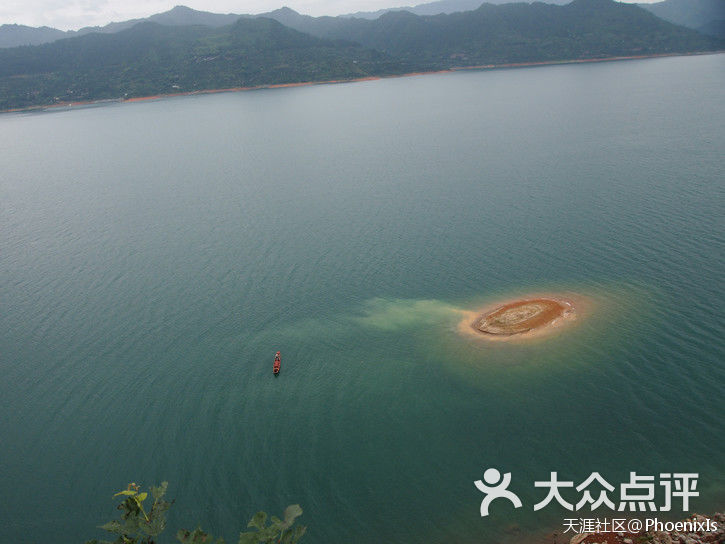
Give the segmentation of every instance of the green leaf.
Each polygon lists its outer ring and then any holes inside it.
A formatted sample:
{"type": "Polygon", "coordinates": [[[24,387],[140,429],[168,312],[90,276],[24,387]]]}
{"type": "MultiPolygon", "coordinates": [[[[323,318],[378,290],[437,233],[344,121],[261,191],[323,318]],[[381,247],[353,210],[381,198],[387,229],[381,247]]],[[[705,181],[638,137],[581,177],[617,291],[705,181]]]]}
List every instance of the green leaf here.
{"type": "Polygon", "coordinates": [[[122,534],[122,527],[119,522],[114,520],[106,523],[98,528],[117,534],[122,534]]]}
{"type": "Polygon", "coordinates": [[[301,516],[303,512],[301,507],[297,504],[294,504],[287,507],[284,512],[284,521],[287,526],[291,526],[294,522],[297,517],[301,516]]]}
{"type": "Polygon", "coordinates": [[[293,532],[293,537],[291,541],[291,544],[296,544],[302,537],[306,532],[307,527],[305,526],[296,526],[293,532]]]}
{"type": "Polygon", "coordinates": [[[306,526],[298,526],[291,530],[286,532],[280,540],[280,544],[296,544],[302,537],[306,531],[306,526]]]}
{"type": "Polygon", "coordinates": [[[138,532],[140,528],[140,519],[138,515],[134,515],[125,520],[120,526],[119,532],[126,535],[129,534],[134,534],[138,532]]]}
{"type": "Polygon", "coordinates": [[[137,497],[137,500],[141,502],[145,500],[146,499],[148,495],[147,492],[142,492],[144,493],[140,493],[137,497]]]}
{"type": "Polygon", "coordinates": [[[117,493],[113,495],[115,497],[119,495],[132,496],[136,495],[136,491],[128,490],[124,490],[122,491],[117,493]]]}
{"type": "Polygon", "coordinates": [[[165,481],[158,487],[151,486],[151,492],[153,497],[155,501],[157,501],[162,498],[165,494],[169,483],[165,481]]]}
{"type": "Polygon", "coordinates": [[[258,541],[266,543],[271,543],[276,542],[281,535],[280,529],[272,526],[270,526],[259,532],[258,537],[258,541]]]}
{"type": "Polygon", "coordinates": [[[262,511],[258,511],[253,517],[248,524],[247,527],[254,527],[260,530],[264,529],[267,518],[267,514],[262,511]]]}
{"type": "Polygon", "coordinates": [[[183,544],[203,544],[209,542],[209,544],[213,541],[213,537],[207,533],[201,530],[199,526],[193,531],[183,530],[179,530],[176,535],[177,540],[178,540],[183,544]]]}
{"type": "Polygon", "coordinates": [[[239,537],[238,544],[256,544],[259,542],[258,537],[258,533],[254,532],[247,532],[245,533],[240,533],[239,537]]]}

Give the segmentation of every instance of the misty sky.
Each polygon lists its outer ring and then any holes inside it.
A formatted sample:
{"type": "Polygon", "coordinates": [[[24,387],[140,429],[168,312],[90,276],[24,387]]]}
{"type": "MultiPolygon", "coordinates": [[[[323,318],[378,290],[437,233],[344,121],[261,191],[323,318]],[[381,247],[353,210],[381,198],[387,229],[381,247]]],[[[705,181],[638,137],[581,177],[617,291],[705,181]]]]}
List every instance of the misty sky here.
{"type": "MultiPolygon", "coordinates": [[[[417,5],[431,0],[241,0],[0,0],[0,24],[15,23],[33,26],[49,26],[65,30],[88,26],[103,25],[109,22],[144,17],[171,9],[175,5],[185,5],[195,9],[220,13],[259,13],[273,10],[286,5],[302,13],[313,15],[334,15],[359,11],[373,11],[381,8],[405,5],[417,5]]],[[[657,0],[637,0],[643,2],[657,0]]]]}

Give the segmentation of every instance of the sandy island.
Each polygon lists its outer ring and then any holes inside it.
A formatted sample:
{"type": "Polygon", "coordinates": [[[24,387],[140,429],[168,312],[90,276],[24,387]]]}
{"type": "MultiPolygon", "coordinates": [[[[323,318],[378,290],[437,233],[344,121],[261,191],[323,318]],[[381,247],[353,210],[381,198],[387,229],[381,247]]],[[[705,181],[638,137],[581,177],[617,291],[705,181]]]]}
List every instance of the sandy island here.
{"type": "Polygon", "coordinates": [[[469,336],[491,340],[508,340],[540,337],[556,331],[576,320],[579,311],[584,304],[575,297],[541,295],[522,298],[492,305],[477,312],[463,312],[465,317],[459,325],[459,331],[469,336]]]}

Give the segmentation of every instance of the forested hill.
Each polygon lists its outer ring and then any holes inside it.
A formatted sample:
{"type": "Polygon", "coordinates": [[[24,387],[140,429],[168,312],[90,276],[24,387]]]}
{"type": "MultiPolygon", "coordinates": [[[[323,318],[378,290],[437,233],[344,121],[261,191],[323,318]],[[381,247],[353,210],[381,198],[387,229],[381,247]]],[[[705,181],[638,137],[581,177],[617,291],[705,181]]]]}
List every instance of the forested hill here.
{"type": "Polygon", "coordinates": [[[235,24],[220,28],[197,26],[170,27],[152,23],[141,23],[127,30],[112,34],[91,34],[37,46],[20,47],[0,50],[0,110],[66,101],[80,101],[124,97],[133,97],[208,89],[365,77],[372,74],[400,73],[410,68],[400,61],[350,42],[325,40],[290,29],[271,19],[239,19],[235,24]]]}
{"type": "Polygon", "coordinates": [[[498,5],[484,4],[474,11],[430,16],[417,16],[408,12],[389,12],[374,20],[304,16],[286,8],[267,14],[288,26],[319,37],[349,39],[400,58],[422,62],[441,68],[464,64],[488,64],[682,52],[715,49],[721,46],[717,40],[706,37],[695,31],[664,21],[638,6],[606,0],[575,0],[569,4],[562,6],[537,2],[532,4],[520,3],[498,5]]]}
{"type": "Polygon", "coordinates": [[[286,9],[268,14],[269,18],[242,18],[228,26],[166,26],[145,21],[118,33],[93,33],[37,46],[0,49],[0,110],[59,102],[131,97],[210,89],[363,77],[465,66],[704,51],[724,48],[722,41],[660,19],[637,6],[606,0],[576,0],[565,6],[538,3],[528,4],[483,5],[475,11],[433,16],[419,16],[406,12],[392,12],[374,20],[303,16],[286,9]]]}

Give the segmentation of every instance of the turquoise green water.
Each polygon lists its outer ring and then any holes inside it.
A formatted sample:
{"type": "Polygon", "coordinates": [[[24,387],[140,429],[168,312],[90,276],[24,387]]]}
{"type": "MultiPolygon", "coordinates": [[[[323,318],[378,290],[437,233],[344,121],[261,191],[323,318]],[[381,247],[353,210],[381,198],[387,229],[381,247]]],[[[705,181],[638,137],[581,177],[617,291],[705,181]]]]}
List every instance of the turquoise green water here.
{"type": "Polygon", "coordinates": [[[519,542],[540,530],[561,528],[563,514],[555,509],[531,510],[542,497],[532,485],[554,471],[579,482],[595,470],[619,484],[629,473],[700,472],[699,496],[690,509],[707,512],[725,505],[725,424],[723,172],[725,54],[709,56],[424,76],[350,84],[207,96],[0,117],[0,506],[6,542],[52,542],[61,526],[71,542],[98,535],[93,528],[114,515],[111,494],[133,480],[147,485],[168,479],[175,502],[170,529],[199,524],[232,540],[257,508],[279,513],[288,503],[301,503],[310,543],[519,542]],[[574,292],[590,298],[590,311],[575,326],[543,342],[483,344],[458,334],[459,310],[474,310],[496,300],[539,292],[574,292]],[[482,495],[473,485],[491,465],[509,472],[525,507],[516,511],[496,502],[488,519],[478,515],[482,495]],[[282,375],[272,378],[274,351],[283,351],[282,375]]]}

